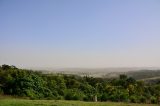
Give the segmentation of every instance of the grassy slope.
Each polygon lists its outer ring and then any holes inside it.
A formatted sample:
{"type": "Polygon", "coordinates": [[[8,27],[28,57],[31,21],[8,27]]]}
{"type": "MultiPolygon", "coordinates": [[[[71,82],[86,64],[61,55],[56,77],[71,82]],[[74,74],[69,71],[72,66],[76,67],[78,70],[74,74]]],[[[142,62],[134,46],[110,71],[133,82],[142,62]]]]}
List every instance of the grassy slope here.
{"type": "Polygon", "coordinates": [[[90,102],[74,101],[70,101],[54,100],[33,100],[17,99],[0,99],[0,106],[157,106],[159,105],[145,104],[134,104],[122,103],[106,102],[90,102]]]}

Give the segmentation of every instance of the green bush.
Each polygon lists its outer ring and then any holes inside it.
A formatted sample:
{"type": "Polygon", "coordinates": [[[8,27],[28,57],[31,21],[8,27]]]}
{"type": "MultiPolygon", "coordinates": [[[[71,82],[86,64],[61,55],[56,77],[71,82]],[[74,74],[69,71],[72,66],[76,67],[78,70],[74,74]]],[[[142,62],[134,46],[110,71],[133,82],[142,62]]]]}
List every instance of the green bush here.
{"type": "Polygon", "coordinates": [[[84,94],[80,91],[79,91],[76,89],[70,89],[66,91],[65,99],[68,100],[83,100],[84,96],[84,94]]]}
{"type": "Polygon", "coordinates": [[[156,102],[157,104],[157,100],[156,97],[152,96],[151,99],[151,103],[155,104],[156,102]]]}
{"type": "Polygon", "coordinates": [[[92,101],[93,100],[91,95],[88,94],[84,96],[83,99],[85,101],[92,101]]]}
{"type": "Polygon", "coordinates": [[[109,100],[116,102],[120,101],[119,100],[119,96],[118,98],[116,94],[112,94],[114,95],[110,95],[109,100]]]}
{"type": "Polygon", "coordinates": [[[125,90],[121,90],[119,94],[118,93],[119,97],[119,100],[124,102],[128,102],[129,96],[128,92],[125,90]]]}
{"type": "Polygon", "coordinates": [[[139,97],[139,102],[142,103],[146,103],[146,97],[142,96],[139,97]]]}
{"type": "Polygon", "coordinates": [[[62,96],[57,96],[56,99],[59,100],[64,100],[64,97],[62,96]]]}
{"type": "Polygon", "coordinates": [[[139,102],[138,101],[138,98],[135,96],[130,96],[130,102],[135,103],[139,102]]]}
{"type": "Polygon", "coordinates": [[[0,94],[3,94],[3,91],[0,87],[0,94]]]}
{"type": "Polygon", "coordinates": [[[102,94],[101,99],[101,101],[107,101],[109,99],[109,95],[107,93],[103,93],[105,94],[102,94]]]}

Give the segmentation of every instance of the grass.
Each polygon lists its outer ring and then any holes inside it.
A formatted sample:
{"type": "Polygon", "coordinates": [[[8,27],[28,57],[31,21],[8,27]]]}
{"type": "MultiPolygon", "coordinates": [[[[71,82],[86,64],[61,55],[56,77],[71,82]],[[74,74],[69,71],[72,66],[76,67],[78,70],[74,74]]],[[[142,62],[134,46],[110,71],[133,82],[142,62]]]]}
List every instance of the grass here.
{"type": "Polygon", "coordinates": [[[73,101],[57,100],[35,100],[19,99],[15,99],[12,98],[8,99],[0,99],[0,106],[157,106],[159,105],[151,104],[138,104],[124,103],[106,102],[89,102],[77,101],[73,101]]]}

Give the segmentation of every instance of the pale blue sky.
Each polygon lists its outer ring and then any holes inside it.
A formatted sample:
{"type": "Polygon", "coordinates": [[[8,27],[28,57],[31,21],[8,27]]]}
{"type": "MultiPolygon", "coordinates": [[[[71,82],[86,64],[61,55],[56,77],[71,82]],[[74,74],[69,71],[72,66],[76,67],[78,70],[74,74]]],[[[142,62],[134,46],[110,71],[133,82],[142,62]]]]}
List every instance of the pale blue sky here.
{"type": "Polygon", "coordinates": [[[10,64],[22,67],[53,67],[51,68],[60,67],[92,67],[90,68],[99,67],[159,67],[160,65],[160,0],[0,0],[0,64],[10,64]]]}

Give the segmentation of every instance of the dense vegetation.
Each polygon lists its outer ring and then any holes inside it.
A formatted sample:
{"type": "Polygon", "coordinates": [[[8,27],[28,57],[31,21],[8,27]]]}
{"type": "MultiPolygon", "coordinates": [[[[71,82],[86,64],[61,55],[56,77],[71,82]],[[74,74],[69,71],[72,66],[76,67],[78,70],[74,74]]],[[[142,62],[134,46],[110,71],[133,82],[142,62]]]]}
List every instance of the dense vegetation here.
{"type": "Polygon", "coordinates": [[[99,101],[110,101],[123,102],[144,103],[158,103],[160,98],[160,83],[152,84],[147,84],[142,81],[137,81],[131,77],[127,77],[126,75],[120,75],[120,77],[115,79],[99,78],[95,78],[87,76],[82,77],[74,75],[54,74],[43,74],[40,72],[29,70],[19,69],[14,66],[5,65],[1,65],[3,66],[0,66],[0,94],[18,96],[24,97],[28,97],[31,99],[48,99],[69,100],[75,100],[94,101],[98,100],[99,101]]]}

